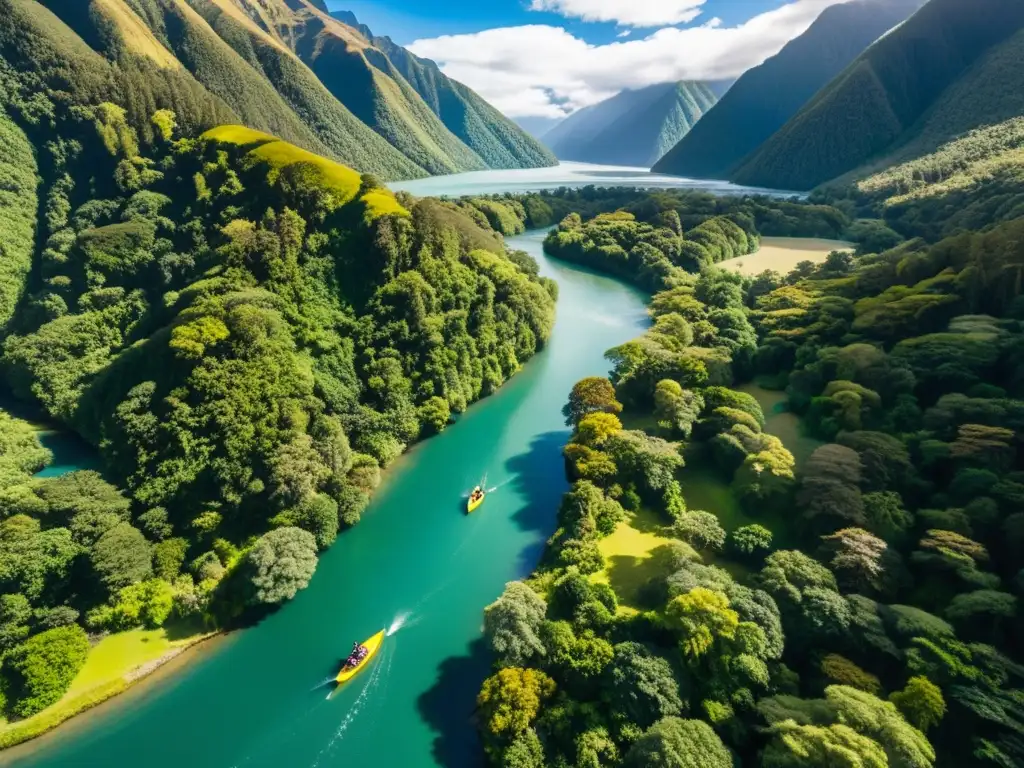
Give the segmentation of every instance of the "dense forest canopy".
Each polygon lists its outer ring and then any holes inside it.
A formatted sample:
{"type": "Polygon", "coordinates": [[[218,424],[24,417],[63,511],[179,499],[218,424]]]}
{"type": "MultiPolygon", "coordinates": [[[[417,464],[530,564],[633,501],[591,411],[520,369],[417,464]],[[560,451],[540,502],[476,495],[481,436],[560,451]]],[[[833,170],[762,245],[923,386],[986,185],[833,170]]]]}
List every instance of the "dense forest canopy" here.
{"type": "Polygon", "coordinates": [[[139,123],[147,98],[124,106],[102,99],[130,85],[130,70],[115,68],[67,31],[61,41],[81,56],[82,71],[68,70],[58,57],[36,71],[0,67],[0,148],[3,164],[0,370],[12,395],[78,433],[99,450],[106,471],[32,477],[50,459],[31,426],[0,412],[0,601],[1,708],[12,719],[28,716],[59,700],[86,659],[89,633],[159,627],[169,621],[217,627],[248,619],[294,596],[312,577],[318,553],[358,519],[383,470],[411,443],[440,431],[472,402],[495,391],[543,346],[553,326],[555,287],[524,254],[507,255],[502,238],[479,209],[391,194],[378,180],[264,132],[230,123],[199,133],[206,121],[230,112],[207,94],[208,114],[157,109],[139,123]],[[66,86],[92,72],[96,90],[66,86]]]}
{"type": "Polygon", "coordinates": [[[479,726],[491,764],[522,766],[1009,766],[1024,763],[1024,615],[1021,611],[1024,393],[1022,346],[1024,244],[1018,182],[1008,175],[1001,183],[960,190],[933,186],[890,207],[854,188],[820,193],[813,204],[752,198],[720,199],[708,207],[700,195],[590,190],[519,198],[524,207],[564,217],[544,245],[550,253],[621,277],[653,293],[649,332],[608,352],[611,375],[581,380],[569,394],[564,414],[574,434],[564,453],[570,486],[539,568],[525,581],[512,583],[485,612],[485,634],[496,663],[478,696],[479,726]],[[857,243],[857,254],[839,252],[783,275],[769,271],[746,278],[714,268],[719,259],[750,250],[783,220],[786,234],[843,236],[857,243]],[[780,391],[818,448],[800,461],[772,431],[770,416],[742,386],[751,380],[780,391]],[[714,475],[740,513],[687,505],[693,471],[714,475]],[[620,547],[654,535],[655,549],[623,557],[620,547]]]}

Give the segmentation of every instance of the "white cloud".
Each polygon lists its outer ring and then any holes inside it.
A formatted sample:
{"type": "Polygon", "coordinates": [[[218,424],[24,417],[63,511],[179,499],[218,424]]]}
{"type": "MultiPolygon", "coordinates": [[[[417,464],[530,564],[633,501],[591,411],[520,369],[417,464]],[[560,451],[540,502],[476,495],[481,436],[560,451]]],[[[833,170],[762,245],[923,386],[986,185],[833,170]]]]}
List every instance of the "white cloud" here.
{"type": "Polygon", "coordinates": [[[708,28],[712,29],[719,28],[723,22],[721,18],[717,17],[713,17],[702,25],[704,28],[708,28]]]}
{"type": "Polygon", "coordinates": [[[707,0],[531,0],[530,11],[551,11],[570,18],[579,18],[585,21],[596,22],[615,22],[619,24],[637,27],[653,27],[688,23],[701,14],[700,8],[707,0]]]}
{"type": "Polygon", "coordinates": [[[618,33],[617,37],[621,39],[621,38],[625,38],[630,36],[632,31],[627,29],[622,31],[618,33]]]}
{"type": "Polygon", "coordinates": [[[792,0],[785,5],[752,18],[739,26],[725,27],[713,19],[703,26],[685,28],[665,27],[644,38],[592,45],[557,26],[533,25],[492,29],[477,33],[418,40],[407,47],[417,55],[437,61],[446,74],[470,86],[506,114],[513,117],[539,116],[558,117],[615,95],[622,90],[677,80],[720,80],[734,78],[778,52],[790,40],[805,31],[825,7],[850,0],[792,0]]]}

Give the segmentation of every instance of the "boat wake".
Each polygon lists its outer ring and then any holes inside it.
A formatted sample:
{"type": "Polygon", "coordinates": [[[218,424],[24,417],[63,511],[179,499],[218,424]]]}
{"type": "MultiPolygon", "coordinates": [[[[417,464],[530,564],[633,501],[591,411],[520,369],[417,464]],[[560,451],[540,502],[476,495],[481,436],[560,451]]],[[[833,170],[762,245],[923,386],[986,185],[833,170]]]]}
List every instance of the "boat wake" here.
{"type": "Polygon", "coordinates": [[[373,668],[364,686],[329,741],[320,751],[309,768],[318,768],[323,758],[329,755],[336,745],[344,738],[345,734],[364,708],[371,696],[378,688],[382,680],[386,681],[389,676],[393,659],[393,653],[386,651],[382,662],[373,668]]]}
{"type": "MultiPolygon", "coordinates": [[[[413,616],[411,611],[404,611],[406,612],[399,613],[392,621],[386,631],[386,636],[389,637],[393,635],[403,627],[410,623],[409,619],[413,616]]],[[[415,623],[414,619],[411,623],[415,623]]]]}
{"type": "Polygon", "coordinates": [[[486,489],[486,493],[493,493],[497,491],[506,485],[512,482],[513,478],[508,478],[497,485],[486,489]]]}
{"type": "Polygon", "coordinates": [[[311,688],[310,691],[313,691],[331,684],[336,681],[334,676],[328,676],[311,688]]]}

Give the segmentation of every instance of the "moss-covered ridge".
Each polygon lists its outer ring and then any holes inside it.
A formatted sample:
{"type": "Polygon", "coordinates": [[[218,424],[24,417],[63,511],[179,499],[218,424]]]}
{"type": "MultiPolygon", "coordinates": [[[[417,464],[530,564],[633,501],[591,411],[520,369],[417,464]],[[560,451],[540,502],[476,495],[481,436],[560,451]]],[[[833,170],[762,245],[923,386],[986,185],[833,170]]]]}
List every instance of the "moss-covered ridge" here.
{"type": "Polygon", "coordinates": [[[391,191],[381,187],[373,187],[360,194],[364,176],[349,167],[312,153],[266,133],[237,125],[223,125],[205,132],[200,138],[205,141],[245,150],[246,166],[250,168],[261,166],[267,167],[267,183],[273,186],[284,169],[300,167],[306,171],[304,182],[318,186],[333,197],[331,208],[336,209],[358,200],[364,207],[366,220],[371,221],[389,214],[408,216],[409,212],[399,203],[391,191]]]}

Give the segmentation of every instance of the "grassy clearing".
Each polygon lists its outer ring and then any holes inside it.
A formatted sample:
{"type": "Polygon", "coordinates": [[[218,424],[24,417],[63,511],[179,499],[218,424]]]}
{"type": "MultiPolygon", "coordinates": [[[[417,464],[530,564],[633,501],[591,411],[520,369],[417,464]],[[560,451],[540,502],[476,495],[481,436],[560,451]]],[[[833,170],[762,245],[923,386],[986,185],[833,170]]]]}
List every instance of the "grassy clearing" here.
{"type": "Polygon", "coordinates": [[[801,261],[810,261],[816,264],[823,263],[831,251],[852,251],[855,246],[851,243],[843,241],[812,238],[797,238],[763,237],[758,252],[720,262],[717,266],[747,275],[756,275],[766,270],[773,270],[787,275],[801,261]]]}
{"type": "Polygon", "coordinates": [[[794,457],[798,467],[823,443],[806,434],[799,416],[786,409],[788,400],[784,391],[771,390],[753,383],[748,383],[737,387],[738,391],[748,393],[758,401],[766,418],[764,431],[779,438],[794,457]]]}
{"type": "Polygon", "coordinates": [[[401,205],[390,191],[383,189],[375,189],[366,193],[361,199],[365,207],[365,217],[371,221],[386,215],[393,214],[408,216],[409,212],[401,205]]]}
{"type": "Polygon", "coordinates": [[[251,151],[248,155],[268,164],[275,172],[291,166],[301,164],[312,169],[317,177],[310,180],[335,194],[337,203],[339,207],[353,200],[361,187],[361,175],[355,170],[312,153],[284,141],[277,141],[264,144],[251,151]]]}
{"type": "Polygon", "coordinates": [[[75,696],[128,674],[138,667],[158,659],[173,649],[189,645],[196,638],[193,634],[180,639],[170,639],[166,629],[148,630],[139,628],[107,636],[91,649],[85,665],[76,677],[66,696],[75,696]]]}
{"type": "Polygon", "coordinates": [[[652,511],[641,510],[618,524],[613,533],[599,541],[599,548],[607,563],[603,570],[591,576],[592,582],[609,584],[614,590],[619,600],[619,613],[626,615],[654,607],[646,604],[644,597],[645,588],[650,582],[669,576],[668,561],[669,546],[674,540],[660,534],[662,522],[652,511]]]}
{"type": "Polygon", "coordinates": [[[128,683],[122,679],[117,679],[73,697],[65,696],[61,701],[32,717],[0,729],[0,750],[8,748],[37,737],[59,725],[74,716],[103,702],[122,692],[128,687],[128,683]]]}
{"type": "Polygon", "coordinates": [[[155,630],[136,629],[110,635],[104,638],[91,649],[85,664],[62,699],[36,715],[21,721],[0,726],[0,750],[36,737],[57,726],[74,716],[124,691],[134,682],[159,665],[159,661],[209,636],[190,627],[174,627],[155,630]]]}
{"type": "Polygon", "coordinates": [[[280,141],[275,136],[240,125],[223,125],[211,129],[202,134],[201,138],[206,140],[241,146],[255,146],[280,141]]]}
{"type": "MultiPolygon", "coordinates": [[[[248,157],[270,168],[271,182],[282,169],[301,164],[312,172],[308,183],[315,184],[334,194],[336,208],[354,200],[362,184],[362,175],[353,169],[310,152],[266,133],[237,125],[223,125],[205,132],[201,137],[207,140],[244,147],[251,147],[248,157]]],[[[372,220],[388,213],[407,213],[387,189],[378,189],[365,194],[362,199],[366,207],[367,216],[372,220]]]]}

